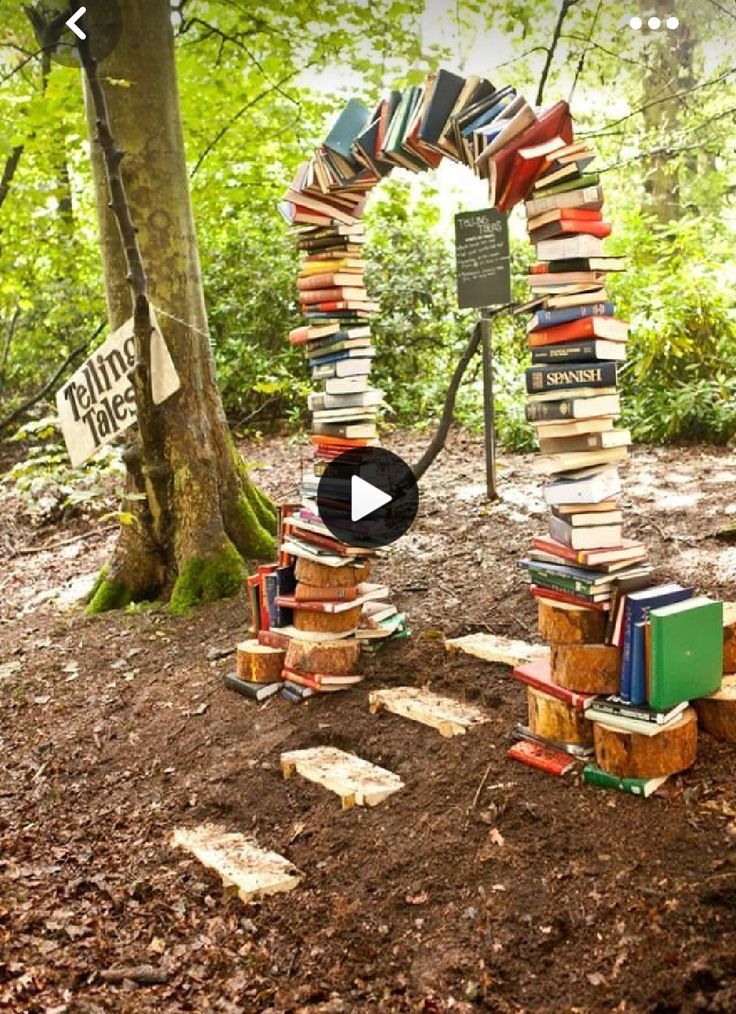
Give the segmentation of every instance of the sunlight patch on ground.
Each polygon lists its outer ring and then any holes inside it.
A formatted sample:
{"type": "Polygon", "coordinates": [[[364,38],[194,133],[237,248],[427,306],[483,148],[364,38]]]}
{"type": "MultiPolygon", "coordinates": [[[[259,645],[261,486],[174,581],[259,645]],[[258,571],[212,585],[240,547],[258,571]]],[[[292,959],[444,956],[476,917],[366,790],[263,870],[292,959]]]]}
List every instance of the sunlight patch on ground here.
{"type": "Polygon", "coordinates": [[[722,548],[718,547],[705,549],[699,548],[684,549],[678,554],[677,565],[686,575],[690,570],[690,575],[686,578],[698,588],[706,588],[713,583],[724,584],[736,581],[736,547],[722,548]]]}
{"type": "Polygon", "coordinates": [[[736,464],[732,471],[720,471],[713,475],[705,479],[705,483],[712,484],[732,483],[736,482],[736,464]]]}
{"type": "Polygon", "coordinates": [[[681,510],[693,507],[703,498],[703,494],[699,492],[688,493],[670,492],[665,490],[660,492],[655,495],[653,502],[654,507],[658,509],[669,510],[681,510]]]}

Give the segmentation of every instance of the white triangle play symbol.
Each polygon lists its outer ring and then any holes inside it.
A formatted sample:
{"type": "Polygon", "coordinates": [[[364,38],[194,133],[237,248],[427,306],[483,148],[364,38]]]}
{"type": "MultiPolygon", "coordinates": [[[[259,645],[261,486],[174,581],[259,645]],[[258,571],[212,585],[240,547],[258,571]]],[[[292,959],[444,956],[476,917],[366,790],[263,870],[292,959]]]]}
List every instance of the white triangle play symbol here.
{"type": "Polygon", "coordinates": [[[355,474],[351,478],[351,518],[353,522],[358,521],[389,503],[393,498],[355,474]]]}

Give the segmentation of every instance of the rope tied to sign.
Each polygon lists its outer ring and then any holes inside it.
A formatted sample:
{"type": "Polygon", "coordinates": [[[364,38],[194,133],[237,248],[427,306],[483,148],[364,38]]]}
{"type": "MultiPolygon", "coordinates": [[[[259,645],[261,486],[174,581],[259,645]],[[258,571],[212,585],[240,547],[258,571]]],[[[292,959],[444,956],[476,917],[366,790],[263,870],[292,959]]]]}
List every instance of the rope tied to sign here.
{"type": "Polygon", "coordinates": [[[589,34],[584,48],[579,59],[571,89],[569,95],[568,104],[570,104],[581,73],[584,65],[587,54],[592,45],[593,35],[598,18],[602,5],[603,0],[599,0],[597,7],[592,20],[589,34]]]}
{"type": "Polygon", "coordinates": [[[181,319],[169,313],[156,305],[149,299],[149,305],[155,312],[177,323],[199,335],[211,342],[211,335],[198,328],[190,322],[181,319]]]}

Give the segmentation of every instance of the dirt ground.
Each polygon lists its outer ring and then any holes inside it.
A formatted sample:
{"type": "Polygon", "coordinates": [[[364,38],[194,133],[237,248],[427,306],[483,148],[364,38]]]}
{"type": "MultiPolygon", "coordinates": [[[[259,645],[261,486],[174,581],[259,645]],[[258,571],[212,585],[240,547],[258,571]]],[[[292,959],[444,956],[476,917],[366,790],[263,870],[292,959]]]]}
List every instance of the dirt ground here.
{"type": "MultiPolygon", "coordinates": [[[[222,688],[231,658],[213,660],[213,650],[230,648],[247,630],[246,598],[215,604],[184,619],[140,611],[87,619],[55,598],[59,588],[97,569],[110,546],[109,522],[79,518],[62,527],[33,528],[12,499],[5,498],[0,525],[0,751],[0,1010],[49,1014],[147,1014],[151,1012],[331,1012],[668,1012],[736,1011],[736,750],[702,735],[696,767],[649,801],[584,787],[577,775],[560,780],[521,767],[505,758],[513,724],[525,717],[524,692],[503,667],[444,652],[443,638],[483,629],[536,640],[534,608],[516,565],[533,533],[543,528],[542,506],[528,457],[500,458],[500,503],[485,505],[481,442],[458,433],[422,484],[421,515],[412,531],[388,552],[378,571],[409,615],[414,635],[367,659],[364,684],[296,707],[278,698],[258,707],[222,688]],[[223,895],[219,880],[166,842],[172,827],[216,821],[286,855],[305,875],[298,890],[247,906],[223,895]],[[376,808],[341,812],[337,797],[296,777],[284,782],[279,771],[280,751],[324,743],[343,747],[399,773],[406,787],[376,808]],[[454,741],[394,716],[367,713],[369,687],[421,684],[486,706],[489,723],[454,741]],[[103,972],[150,964],[164,981],[156,985],[110,984],[103,972]]],[[[732,450],[636,450],[626,472],[627,531],[646,540],[662,577],[692,582],[709,594],[736,599],[736,548],[716,541],[713,533],[736,514],[736,455],[732,450]]],[[[245,448],[263,486],[278,498],[290,496],[300,450],[274,440],[245,448]]],[[[396,436],[387,445],[412,461],[420,455],[422,440],[396,436]]]]}

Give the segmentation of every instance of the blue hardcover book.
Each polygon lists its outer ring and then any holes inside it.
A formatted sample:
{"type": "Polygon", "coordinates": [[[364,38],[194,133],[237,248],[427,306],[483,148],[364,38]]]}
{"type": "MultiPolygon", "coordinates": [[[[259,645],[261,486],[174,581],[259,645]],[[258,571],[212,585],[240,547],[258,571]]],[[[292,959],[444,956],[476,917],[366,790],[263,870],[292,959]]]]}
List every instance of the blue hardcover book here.
{"type": "Polygon", "coordinates": [[[273,572],[265,574],[264,579],[264,587],[269,618],[269,622],[271,627],[277,626],[278,611],[279,607],[276,604],[275,600],[278,593],[278,578],[275,569],[273,572]]]}
{"type": "Polygon", "coordinates": [[[627,595],[624,620],[620,689],[619,697],[627,703],[644,703],[646,699],[634,701],[632,697],[633,675],[633,632],[636,624],[645,622],[650,609],[678,602],[692,597],[693,588],[684,588],[675,582],[643,589],[627,595]]]}
{"type": "Polygon", "coordinates": [[[471,138],[474,130],[480,129],[490,123],[500,115],[516,96],[516,90],[511,88],[509,93],[502,98],[492,106],[464,127],[461,131],[462,136],[467,139],[471,138]]]}
{"type": "Polygon", "coordinates": [[[533,318],[533,326],[529,331],[534,331],[594,316],[604,316],[609,317],[614,315],[614,304],[610,301],[554,310],[541,310],[534,313],[533,318]]]}
{"type": "MultiPolygon", "coordinates": [[[[277,567],[276,573],[277,583],[277,594],[280,596],[293,595],[296,588],[295,567],[293,563],[277,567]]],[[[293,610],[287,607],[275,605],[275,616],[276,622],[270,625],[277,627],[290,626],[293,621],[293,610]]]]}
{"type": "Polygon", "coordinates": [[[365,347],[354,349],[342,350],[338,352],[326,353],[325,355],[309,357],[309,364],[310,368],[334,363],[339,361],[351,359],[360,359],[373,358],[375,355],[375,350],[371,347],[365,347]]]}
{"type": "Polygon", "coordinates": [[[633,627],[631,635],[631,673],[630,704],[639,705],[646,701],[646,663],[645,632],[646,622],[637,622],[633,627]]]}

